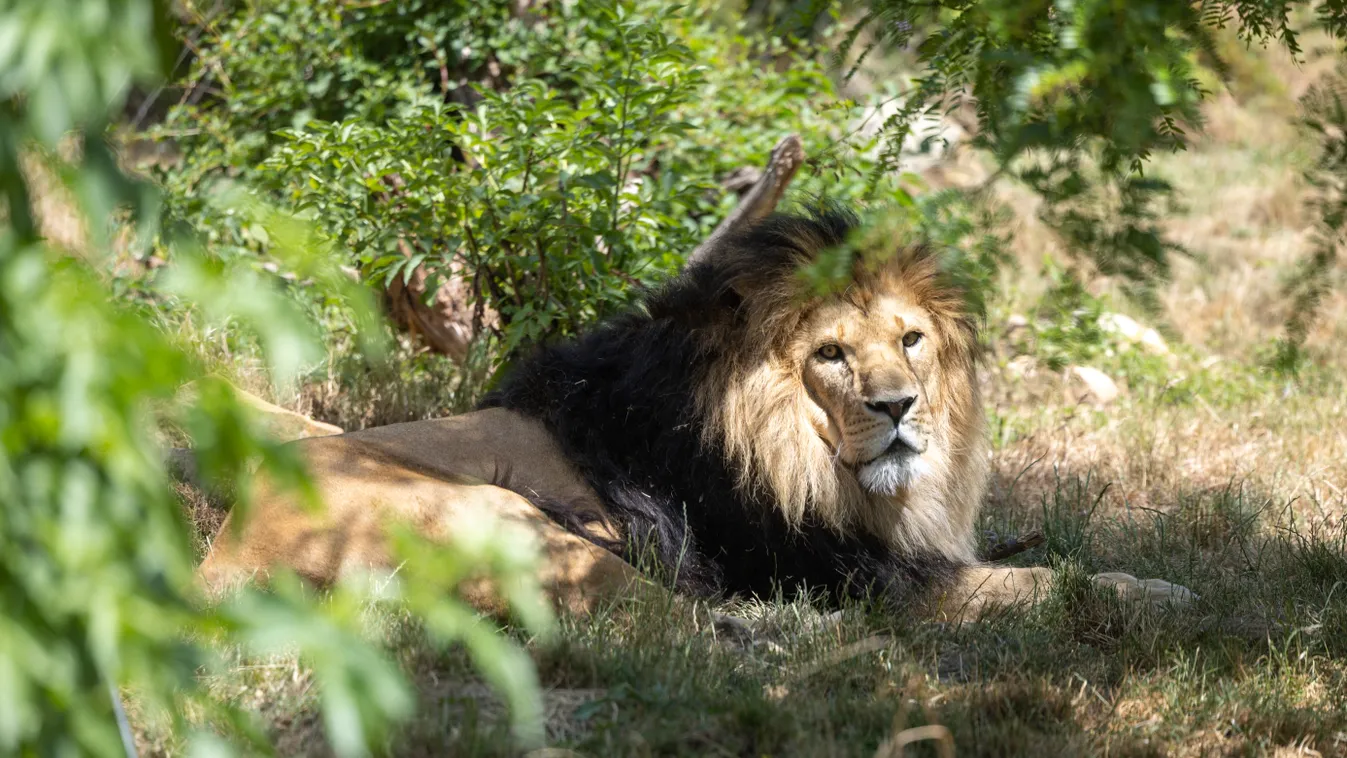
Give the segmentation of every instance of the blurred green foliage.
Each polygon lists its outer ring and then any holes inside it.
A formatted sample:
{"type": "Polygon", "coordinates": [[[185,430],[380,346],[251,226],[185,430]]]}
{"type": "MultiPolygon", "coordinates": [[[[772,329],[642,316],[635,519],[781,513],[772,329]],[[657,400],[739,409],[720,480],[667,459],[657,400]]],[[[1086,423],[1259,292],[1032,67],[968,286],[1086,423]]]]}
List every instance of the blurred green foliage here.
{"type": "MultiPolygon", "coordinates": [[[[247,716],[206,698],[199,675],[215,665],[209,642],[235,642],[260,653],[281,647],[297,651],[315,672],[328,739],[338,755],[360,755],[382,747],[394,723],[409,715],[414,697],[396,666],[362,640],[359,616],[369,597],[343,588],[319,603],[284,576],[273,593],[242,592],[218,606],[205,607],[193,586],[194,557],[182,510],[165,476],[155,420],[170,415],[191,434],[205,479],[236,485],[243,516],[253,463],[312,507],[319,505],[295,449],[268,440],[227,383],[206,376],[179,344],[153,326],[148,310],[109,299],[103,272],[116,247],[110,231],[131,221],[145,239],[158,228],[157,193],[123,173],[105,137],[109,115],[119,113],[129,85],[156,83],[174,50],[164,4],[147,0],[61,0],[9,3],[0,14],[0,181],[6,204],[0,235],[0,755],[121,755],[131,747],[119,723],[123,691],[132,695],[145,719],[166,719],[195,749],[225,749],[221,735],[247,741],[249,752],[267,751],[265,741],[247,716]],[[45,219],[33,212],[37,201],[61,190],[71,197],[87,240],[80,250],[58,249],[43,238],[45,219]],[[194,401],[178,403],[179,388],[195,380],[194,401]]],[[[392,598],[423,618],[436,640],[467,643],[510,699],[524,739],[539,739],[540,709],[535,681],[521,654],[453,597],[457,583],[484,571],[499,579],[525,627],[545,632],[551,619],[532,579],[530,543],[486,527],[434,552],[409,539],[399,541],[419,585],[392,598]]],[[[163,238],[177,252],[164,280],[165,296],[182,299],[214,318],[234,318],[255,333],[277,382],[289,381],[313,350],[312,329],[281,289],[227,260],[163,238]]],[[[272,255],[342,300],[356,323],[377,323],[371,297],[336,270],[335,256],[300,222],[245,195],[218,196],[220,212],[269,237],[272,255]]]]}
{"type": "Polygon", "coordinates": [[[1043,270],[1049,286],[1038,302],[1033,326],[1036,343],[1034,352],[1047,366],[1055,371],[1060,370],[1071,364],[1095,365],[1113,342],[1099,321],[1108,310],[1104,301],[1088,292],[1077,275],[1048,260],[1043,270]]]}
{"type": "Polygon", "coordinates": [[[1307,173],[1307,183],[1316,190],[1311,202],[1315,224],[1311,251],[1285,283],[1285,290],[1293,303],[1285,337],[1280,340],[1270,362],[1273,368],[1283,373],[1298,373],[1304,358],[1302,347],[1320,302],[1334,285],[1341,286],[1343,274],[1337,272],[1340,250],[1347,237],[1347,64],[1339,62],[1334,72],[1306,92],[1301,99],[1304,124],[1320,143],[1319,154],[1307,173]]]}

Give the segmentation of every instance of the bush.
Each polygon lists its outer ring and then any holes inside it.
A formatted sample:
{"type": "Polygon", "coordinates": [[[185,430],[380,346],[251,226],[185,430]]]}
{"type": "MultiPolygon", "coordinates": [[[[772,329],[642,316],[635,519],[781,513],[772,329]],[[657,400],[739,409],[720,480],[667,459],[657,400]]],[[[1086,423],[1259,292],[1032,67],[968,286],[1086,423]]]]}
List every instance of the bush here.
{"type": "MultiPolygon", "coordinates": [[[[555,336],[569,334],[630,304],[638,293],[670,274],[738,200],[719,183],[731,170],[760,164],[783,134],[799,133],[812,160],[809,171],[796,182],[797,196],[861,202],[935,231],[948,246],[979,244],[968,203],[949,194],[916,200],[891,175],[875,180],[878,154],[846,128],[859,114],[855,105],[838,97],[819,48],[784,44],[732,23],[710,2],[674,10],[651,0],[606,3],[549,3],[506,18],[498,4],[484,4],[413,22],[400,4],[378,10],[319,5],[289,17],[250,5],[217,26],[199,28],[202,56],[185,82],[218,81],[223,94],[175,108],[158,134],[179,138],[186,165],[163,174],[173,214],[203,219],[220,253],[261,261],[269,248],[236,219],[208,212],[212,178],[243,175],[270,189],[276,202],[316,220],[366,281],[379,286],[424,270],[433,285],[460,276],[469,286],[479,328],[494,326],[484,313],[497,312],[491,351],[502,356],[555,336]],[[314,92],[297,88],[288,62],[295,55],[324,61],[311,75],[314,92]]],[[[989,284],[992,259],[983,251],[968,255],[984,266],[978,282],[989,284]]]]}

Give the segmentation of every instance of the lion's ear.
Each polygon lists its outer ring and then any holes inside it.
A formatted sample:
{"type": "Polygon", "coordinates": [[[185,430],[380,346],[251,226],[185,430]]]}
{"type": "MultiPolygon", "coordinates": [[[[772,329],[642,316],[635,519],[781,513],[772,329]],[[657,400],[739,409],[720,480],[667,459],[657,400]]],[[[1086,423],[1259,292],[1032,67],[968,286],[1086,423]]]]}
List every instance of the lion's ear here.
{"type": "Polygon", "coordinates": [[[779,306],[784,301],[789,301],[795,293],[795,275],[799,267],[799,256],[792,251],[782,247],[758,246],[756,240],[746,240],[751,243],[735,249],[727,249],[714,267],[717,286],[716,306],[734,310],[740,310],[745,302],[765,305],[769,303],[779,306]]]}
{"type": "Polygon", "coordinates": [[[716,307],[729,311],[737,310],[742,304],[745,298],[743,293],[731,286],[728,286],[721,289],[716,298],[715,303],[716,307]]]}

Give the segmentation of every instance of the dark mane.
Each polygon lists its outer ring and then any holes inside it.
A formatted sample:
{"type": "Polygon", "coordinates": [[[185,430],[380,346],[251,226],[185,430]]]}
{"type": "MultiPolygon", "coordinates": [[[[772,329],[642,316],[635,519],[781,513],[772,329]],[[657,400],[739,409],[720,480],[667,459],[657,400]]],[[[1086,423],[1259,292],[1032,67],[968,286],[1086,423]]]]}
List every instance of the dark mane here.
{"type": "Polygon", "coordinates": [[[646,300],[645,307],[610,320],[577,339],[544,347],[520,363],[482,406],[503,407],[542,421],[604,504],[625,542],[614,546],[593,537],[563,503],[544,502],[521,492],[567,529],[592,540],[638,564],[650,557],[677,589],[702,596],[823,590],[835,599],[878,593],[900,602],[953,575],[958,565],[937,553],[900,554],[879,538],[863,533],[846,534],[808,518],[797,527],[786,522],[762,488],[747,492],[723,447],[705,442],[706,419],[695,401],[696,392],[727,347],[723,335],[740,328],[746,307],[743,284],[784,281],[822,250],[842,243],[856,224],[851,215],[833,210],[808,216],[776,215],[722,244],[730,248],[689,267],[646,300]]]}

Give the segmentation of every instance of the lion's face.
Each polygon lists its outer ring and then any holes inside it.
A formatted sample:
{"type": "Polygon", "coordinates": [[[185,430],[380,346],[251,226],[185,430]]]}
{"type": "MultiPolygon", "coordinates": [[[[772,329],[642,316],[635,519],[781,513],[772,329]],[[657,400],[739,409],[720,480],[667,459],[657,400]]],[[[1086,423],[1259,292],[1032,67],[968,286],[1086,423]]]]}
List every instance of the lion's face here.
{"type": "Polygon", "coordinates": [[[737,470],[738,485],[749,493],[766,493],[789,524],[824,523],[845,534],[860,529],[905,549],[933,550],[958,560],[973,560],[973,524],[983,492],[988,463],[981,404],[976,380],[977,332],[962,292],[942,272],[935,254],[918,246],[862,254],[843,293],[820,296],[800,278],[799,269],[813,261],[812,252],[840,243],[841,233],[788,219],[767,232],[759,248],[747,242],[720,252],[731,295],[714,338],[716,360],[698,391],[697,403],[706,415],[705,442],[723,449],[737,470]]]}
{"type": "Polygon", "coordinates": [[[792,348],[802,381],[817,410],[813,424],[841,464],[853,471],[859,484],[870,493],[891,496],[931,472],[931,465],[924,457],[932,441],[932,399],[926,389],[937,382],[940,330],[932,314],[901,292],[880,294],[863,302],[838,299],[822,303],[804,320],[792,348]]]}

